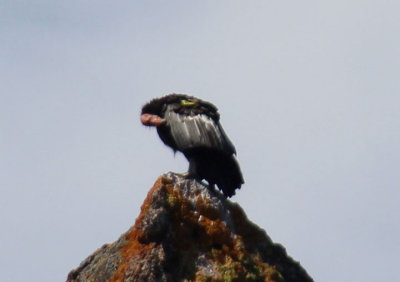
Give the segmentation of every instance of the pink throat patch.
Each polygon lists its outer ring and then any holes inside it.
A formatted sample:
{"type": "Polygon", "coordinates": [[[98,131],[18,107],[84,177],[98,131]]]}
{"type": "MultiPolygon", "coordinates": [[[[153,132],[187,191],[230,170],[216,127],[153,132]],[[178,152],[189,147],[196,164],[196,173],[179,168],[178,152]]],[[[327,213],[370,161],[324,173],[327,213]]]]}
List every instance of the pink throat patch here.
{"type": "Polygon", "coordinates": [[[163,119],[160,117],[156,115],[150,114],[142,114],[140,118],[141,121],[143,125],[150,126],[157,126],[155,127],[162,125],[164,122],[165,124],[165,119],[163,119]]]}

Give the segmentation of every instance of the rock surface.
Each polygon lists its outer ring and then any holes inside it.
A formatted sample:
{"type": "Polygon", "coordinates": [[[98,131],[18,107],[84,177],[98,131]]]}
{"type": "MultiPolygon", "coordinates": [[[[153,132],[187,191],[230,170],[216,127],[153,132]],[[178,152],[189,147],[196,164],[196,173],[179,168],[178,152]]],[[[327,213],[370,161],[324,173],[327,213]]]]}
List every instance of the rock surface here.
{"type": "Polygon", "coordinates": [[[263,230],[248,220],[245,214],[238,204],[225,199],[221,194],[194,180],[186,179],[177,174],[169,173],[160,177],[149,192],[141,208],[141,212],[134,225],[114,243],[105,245],[96,251],[81,263],[79,267],[69,273],[67,281],[233,281],[279,281],[292,282],[313,281],[300,264],[289,257],[281,245],[273,243],[263,230]]]}

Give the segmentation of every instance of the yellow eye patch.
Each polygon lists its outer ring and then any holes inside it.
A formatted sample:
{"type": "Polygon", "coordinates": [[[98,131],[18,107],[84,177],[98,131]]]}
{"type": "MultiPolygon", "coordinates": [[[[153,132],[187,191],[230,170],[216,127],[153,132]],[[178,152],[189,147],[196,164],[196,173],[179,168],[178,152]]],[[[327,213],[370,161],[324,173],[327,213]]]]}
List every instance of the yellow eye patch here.
{"type": "Polygon", "coordinates": [[[182,99],[180,102],[182,106],[193,106],[197,104],[197,101],[195,100],[188,100],[182,99]]]}

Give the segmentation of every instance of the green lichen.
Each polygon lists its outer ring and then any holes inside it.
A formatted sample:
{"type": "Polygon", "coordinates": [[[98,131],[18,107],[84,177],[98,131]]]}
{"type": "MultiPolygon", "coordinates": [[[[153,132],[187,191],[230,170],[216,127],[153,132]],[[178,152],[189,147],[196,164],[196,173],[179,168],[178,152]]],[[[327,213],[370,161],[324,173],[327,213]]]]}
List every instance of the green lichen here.
{"type": "Polygon", "coordinates": [[[168,194],[167,202],[170,207],[175,207],[178,201],[178,199],[172,194],[168,194]]]}
{"type": "Polygon", "coordinates": [[[272,267],[267,270],[267,274],[268,280],[272,280],[276,282],[284,282],[285,280],[281,273],[276,269],[276,268],[272,267]]]}
{"type": "MultiPolygon", "coordinates": [[[[222,280],[234,282],[235,281],[265,281],[265,273],[263,267],[259,265],[252,259],[248,256],[242,253],[238,253],[237,258],[229,256],[231,255],[224,254],[224,258],[222,263],[218,265],[218,271],[222,280]]],[[[217,250],[212,250],[211,255],[218,261],[221,257],[221,252],[217,250]]]]}

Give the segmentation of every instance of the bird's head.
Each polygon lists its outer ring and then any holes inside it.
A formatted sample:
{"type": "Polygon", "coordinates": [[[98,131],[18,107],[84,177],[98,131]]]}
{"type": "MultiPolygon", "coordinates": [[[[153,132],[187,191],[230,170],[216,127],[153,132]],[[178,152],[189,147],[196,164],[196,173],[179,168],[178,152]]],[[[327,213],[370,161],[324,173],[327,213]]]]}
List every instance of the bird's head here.
{"type": "Polygon", "coordinates": [[[165,123],[165,120],[163,119],[164,113],[165,103],[160,99],[153,99],[142,107],[141,117],[140,118],[143,125],[150,126],[159,126],[165,123]]]}
{"type": "MultiPolygon", "coordinates": [[[[143,125],[150,126],[155,126],[157,127],[162,125],[167,121],[163,118],[168,107],[175,111],[184,111],[199,108],[200,106],[204,107],[204,105],[209,104],[197,98],[183,94],[170,94],[159,98],[153,99],[148,103],[143,106],[141,114],[141,121],[143,125]]],[[[210,104],[208,107],[215,107],[210,104]]]]}

